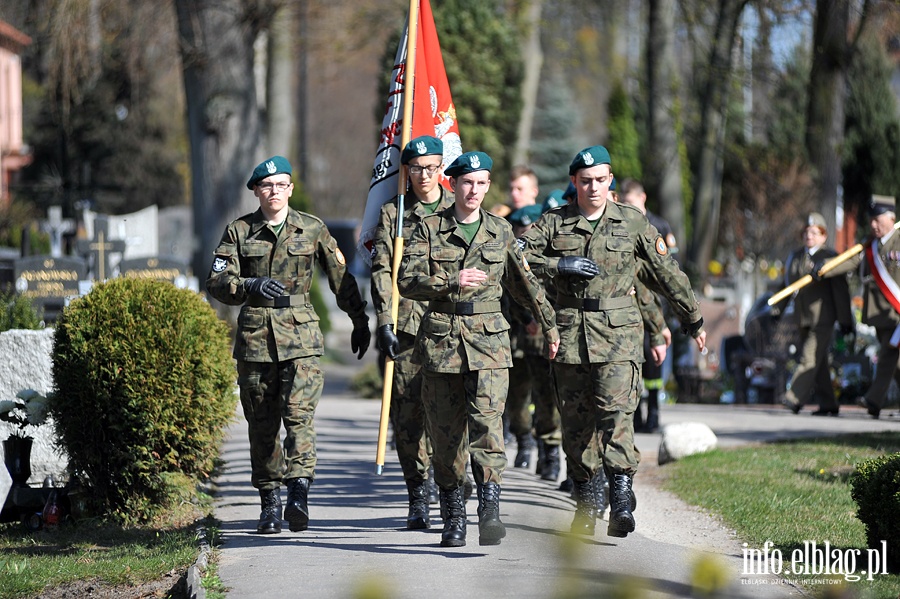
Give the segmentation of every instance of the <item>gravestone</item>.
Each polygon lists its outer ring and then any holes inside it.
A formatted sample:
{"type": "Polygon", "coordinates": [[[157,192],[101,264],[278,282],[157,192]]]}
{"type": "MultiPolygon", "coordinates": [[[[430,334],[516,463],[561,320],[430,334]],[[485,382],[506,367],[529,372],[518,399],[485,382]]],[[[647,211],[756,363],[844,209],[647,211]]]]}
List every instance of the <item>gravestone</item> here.
{"type": "Polygon", "coordinates": [[[118,239],[110,239],[108,218],[97,216],[93,224],[94,236],[92,240],[80,240],[77,245],[79,253],[89,257],[91,273],[95,281],[102,281],[115,276],[112,259],[115,254],[122,254],[126,246],[125,241],[118,239]]]}
{"type": "Polygon", "coordinates": [[[14,273],[15,287],[18,294],[29,299],[34,304],[43,309],[45,321],[52,321],[70,299],[80,295],[79,282],[86,278],[87,264],[83,259],[72,257],[56,257],[44,255],[21,258],[14,262],[14,273]]]}
{"type": "Polygon", "coordinates": [[[167,281],[180,288],[188,288],[188,265],[182,261],[169,257],[145,257],[123,260],[119,266],[120,276],[127,277],[167,281]]]}
{"type": "Polygon", "coordinates": [[[72,232],[75,228],[75,222],[71,219],[62,219],[62,206],[50,206],[48,209],[48,216],[47,220],[41,222],[41,230],[49,234],[50,242],[50,256],[57,258],[63,256],[62,238],[64,234],[72,232]]]}

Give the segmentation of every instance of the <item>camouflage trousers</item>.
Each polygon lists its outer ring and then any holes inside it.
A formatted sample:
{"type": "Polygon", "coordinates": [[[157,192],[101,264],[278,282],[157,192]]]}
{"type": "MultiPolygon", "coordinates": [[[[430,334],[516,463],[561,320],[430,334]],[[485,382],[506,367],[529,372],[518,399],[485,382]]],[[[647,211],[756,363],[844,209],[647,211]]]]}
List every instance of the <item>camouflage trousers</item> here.
{"type": "Polygon", "coordinates": [[[238,361],[238,379],[242,409],[248,424],[251,460],[251,481],[254,487],[263,490],[278,489],[282,480],[301,477],[313,479],[316,462],[316,436],[313,423],[314,414],[322,392],[324,379],[318,355],[275,363],[263,363],[238,361]],[[279,430],[283,422],[286,431],[283,450],[279,430]]]}
{"type": "Polygon", "coordinates": [[[633,416],[639,400],[641,384],[640,368],[634,361],[581,364],[553,363],[555,382],[559,399],[563,434],[563,448],[566,454],[570,473],[574,481],[588,481],[602,465],[610,473],[635,474],[640,460],[640,453],[634,445],[633,416]],[[599,445],[594,441],[596,432],[599,437],[599,445]]]}
{"type": "Polygon", "coordinates": [[[472,470],[476,483],[491,482],[501,484],[503,472],[507,464],[503,435],[502,418],[509,381],[508,368],[469,371],[465,373],[438,373],[423,369],[422,396],[426,410],[428,427],[434,451],[433,460],[436,484],[445,489],[452,489],[464,485],[466,463],[471,455],[472,470]]]}
{"type": "Polygon", "coordinates": [[[510,371],[510,381],[506,409],[510,422],[510,431],[517,436],[531,431],[533,425],[535,436],[549,445],[561,445],[562,434],[555,388],[553,382],[550,361],[542,356],[534,355],[526,355],[522,358],[513,358],[513,367],[510,371]],[[534,406],[534,415],[532,416],[528,407],[531,402],[534,406]]]}
{"type": "Polygon", "coordinates": [[[425,481],[431,461],[431,447],[426,431],[426,416],[421,394],[422,386],[422,376],[420,366],[411,362],[415,337],[399,331],[400,352],[394,360],[394,368],[391,398],[390,415],[398,459],[405,480],[418,483],[425,481]]]}

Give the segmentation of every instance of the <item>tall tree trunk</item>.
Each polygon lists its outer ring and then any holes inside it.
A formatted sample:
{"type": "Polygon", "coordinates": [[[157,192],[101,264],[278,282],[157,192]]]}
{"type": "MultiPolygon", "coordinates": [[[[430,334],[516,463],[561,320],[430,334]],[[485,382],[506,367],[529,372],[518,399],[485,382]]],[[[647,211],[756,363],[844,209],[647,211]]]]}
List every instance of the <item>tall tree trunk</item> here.
{"type": "Polygon", "coordinates": [[[682,245],[686,243],[683,193],[681,173],[682,167],[679,152],[676,124],[678,117],[675,106],[678,82],[674,52],[675,32],[675,3],[665,0],[649,0],[647,53],[648,101],[649,124],[647,146],[648,150],[647,163],[649,167],[645,173],[645,185],[649,198],[658,199],[660,214],[671,226],[677,242],[682,245]]]}
{"type": "Polygon", "coordinates": [[[297,37],[296,24],[297,5],[288,1],[276,10],[273,17],[268,39],[268,63],[266,85],[266,155],[283,155],[295,165],[297,100],[298,95],[296,59],[298,54],[295,42],[297,37]]]}
{"type": "Polygon", "coordinates": [[[253,74],[254,58],[253,43],[257,33],[258,20],[247,14],[243,0],[218,0],[214,3],[203,0],[175,0],[178,21],[187,109],[190,156],[195,244],[192,263],[194,273],[202,282],[208,273],[214,251],[228,222],[256,208],[257,202],[244,186],[255,163],[260,135],[260,122],[253,74]]]}
{"type": "Polygon", "coordinates": [[[726,113],[734,59],[735,42],[741,14],[748,0],[719,0],[715,29],[711,42],[706,83],[701,101],[700,148],[696,168],[696,193],[692,211],[694,234],[688,249],[688,266],[698,274],[701,280],[706,280],[707,268],[716,245],[720,211],[726,113]]]}
{"type": "Polygon", "coordinates": [[[849,60],[848,30],[850,17],[850,0],[819,0],[817,4],[814,29],[812,64],[809,85],[809,102],[807,112],[806,143],[810,161],[816,171],[816,184],[820,200],[820,209],[831,232],[835,230],[839,186],[841,182],[841,146],[843,142],[845,119],[846,76],[849,60]]]}
{"type": "Polygon", "coordinates": [[[529,152],[543,58],[540,40],[541,34],[540,24],[543,0],[525,0],[522,19],[524,30],[527,34],[522,45],[522,56],[524,64],[524,78],[521,91],[523,102],[517,133],[517,139],[513,157],[513,165],[529,163],[529,152]]]}

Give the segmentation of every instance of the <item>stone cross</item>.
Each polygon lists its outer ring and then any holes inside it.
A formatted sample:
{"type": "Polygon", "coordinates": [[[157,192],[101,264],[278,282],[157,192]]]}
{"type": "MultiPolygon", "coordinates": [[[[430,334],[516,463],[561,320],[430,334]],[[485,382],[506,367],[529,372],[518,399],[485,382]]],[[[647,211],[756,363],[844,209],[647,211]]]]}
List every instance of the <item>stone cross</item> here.
{"type": "Polygon", "coordinates": [[[50,235],[50,253],[52,257],[57,258],[62,257],[62,235],[70,232],[74,230],[74,221],[71,219],[62,219],[62,206],[50,206],[48,209],[48,219],[41,222],[41,229],[50,235]]]}
{"type": "Polygon", "coordinates": [[[109,220],[104,217],[97,217],[94,222],[94,240],[79,240],[78,245],[79,252],[89,256],[92,263],[92,271],[95,280],[102,281],[107,279],[111,274],[110,253],[120,253],[124,252],[126,245],[124,240],[109,240],[109,220]]]}

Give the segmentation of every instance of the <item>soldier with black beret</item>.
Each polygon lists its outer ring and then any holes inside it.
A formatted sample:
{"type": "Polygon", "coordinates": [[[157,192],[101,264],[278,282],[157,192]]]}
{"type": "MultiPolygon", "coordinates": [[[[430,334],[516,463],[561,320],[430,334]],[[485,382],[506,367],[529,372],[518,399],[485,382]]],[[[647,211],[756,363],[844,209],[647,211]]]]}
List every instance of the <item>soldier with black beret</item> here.
{"type": "Polygon", "coordinates": [[[466,516],[463,492],[467,454],[470,458],[478,493],[479,544],[498,545],[506,532],[500,517],[500,487],[507,462],[503,438],[502,421],[511,363],[508,323],[501,312],[501,294],[506,287],[516,301],[528,307],[538,319],[550,349],[548,358],[553,358],[559,345],[554,313],[521,253],[509,222],[480,208],[490,185],[491,158],[483,152],[468,152],[458,157],[445,171],[454,191],[454,205],[422,219],[405,250],[400,269],[398,285],[401,293],[410,299],[429,302],[415,342],[412,359],[423,368],[422,396],[433,446],[433,460],[444,522],[441,545],[449,548],[466,545],[466,516]]]}
{"type": "Polygon", "coordinates": [[[603,146],[594,146],[577,153],[568,170],[577,195],[574,202],[547,212],[524,237],[526,258],[537,276],[552,278],[557,291],[555,303],[561,340],[560,350],[553,364],[562,420],[563,444],[575,486],[577,507],[571,531],[593,536],[596,516],[596,499],[592,481],[599,468],[605,468],[610,482],[609,536],[624,537],[634,529],[632,480],[640,457],[633,440],[633,417],[639,397],[643,351],[643,321],[632,289],[640,269],[643,281],[655,291],[664,294],[702,351],[706,335],[698,304],[688,280],[669,253],[664,240],[638,209],[608,201],[609,188],[613,178],[609,153],[603,146]],[[595,432],[599,432],[600,448],[593,441],[595,432]]]}
{"type": "Polygon", "coordinates": [[[229,223],[218,246],[206,286],[211,296],[227,305],[242,305],[238,319],[234,353],[237,364],[241,403],[248,426],[251,457],[251,482],[259,491],[262,509],[256,532],[263,534],[280,533],[282,528],[281,483],[288,487],[287,504],[283,515],[293,533],[307,529],[309,520],[308,493],[317,460],[313,418],[323,387],[323,375],[318,362],[324,351],[324,341],[309,294],[317,263],[326,274],[338,306],[352,318],[351,348],[361,359],[370,344],[369,320],[354,277],[347,271],[345,258],[323,222],[317,217],[291,209],[287,203],[293,191],[290,162],[279,155],[258,164],[246,185],[258,199],[260,208],[229,223]],[[283,449],[279,432],[283,423],[286,432],[283,449]]]}

